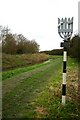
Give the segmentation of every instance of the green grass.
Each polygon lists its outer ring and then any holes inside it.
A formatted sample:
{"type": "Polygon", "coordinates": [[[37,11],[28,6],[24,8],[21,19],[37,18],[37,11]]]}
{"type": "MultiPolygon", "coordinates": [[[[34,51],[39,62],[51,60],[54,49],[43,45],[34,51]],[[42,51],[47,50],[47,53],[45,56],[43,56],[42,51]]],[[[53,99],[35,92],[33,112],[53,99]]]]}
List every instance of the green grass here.
{"type": "MultiPolygon", "coordinates": [[[[35,65],[29,68],[23,68],[25,69],[24,72],[21,68],[18,70],[22,71],[18,73],[18,75],[16,71],[14,75],[9,77],[11,78],[5,77],[5,80],[3,82],[3,118],[36,118],[34,119],[40,118],[44,118],[64,120],[69,119],[75,119],[79,120],[80,116],[80,111],[79,111],[76,99],[75,98],[75,102],[73,99],[69,99],[67,95],[66,105],[64,106],[62,106],[61,101],[61,96],[62,89],[61,91],[62,77],[62,57],[56,57],[56,59],[54,59],[49,62],[43,64],[35,65]],[[22,78],[18,79],[17,80],[18,76],[22,76],[22,78]],[[27,76],[26,73],[30,74],[27,78],[27,76]],[[32,71],[36,70],[35,71],[35,72],[32,71]],[[25,76],[26,74],[26,77],[23,76],[25,76]]],[[[67,68],[68,70],[66,71],[78,69],[77,68],[77,63],[75,59],[70,58],[68,59],[67,68]]],[[[74,94],[74,89],[73,92],[74,94]]],[[[73,97],[72,95],[71,98],[73,97]]],[[[17,69],[15,70],[17,71],[17,69]]],[[[10,74],[9,72],[8,74],[10,74]]]]}
{"type": "Polygon", "coordinates": [[[45,65],[46,64],[48,63],[42,64],[44,63],[40,63],[40,64],[33,65],[28,67],[18,68],[12,70],[4,71],[2,73],[2,80],[4,80],[8,78],[10,78],[24,72],[26,72],[34,69],[45,65]]]}
{"type": "Polygon", "coordinates": [[[44,62],[30,66],[26,67],[16,68],[11,70],[3,71],[2,74],[2,80],[6,80],[5,79],[13,77],[21,73],[25,72],[30,71],[39,67],[46,66],[44,65],[51,64],[51,61],[52,59],[57,60],[55,59],[60,57],[59,56],[55,56],[53,57],[54,58],[50,57],[50,61],[48,62],[44,62]]]}

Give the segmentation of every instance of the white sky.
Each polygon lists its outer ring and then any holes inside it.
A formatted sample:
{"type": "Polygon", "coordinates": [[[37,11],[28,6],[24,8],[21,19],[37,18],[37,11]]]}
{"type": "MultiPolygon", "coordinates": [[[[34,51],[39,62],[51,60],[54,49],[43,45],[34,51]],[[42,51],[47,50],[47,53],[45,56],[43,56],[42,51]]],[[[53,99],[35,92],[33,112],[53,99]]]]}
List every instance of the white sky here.
{"type": "Polygon", "coordinates": [[[36,41],[40,46],[40,50],[50,50],[60,48],[60,43],[62,40],[58,34],[58,28],[57,30],[58,22],[58,17],[61,18],[70,17],[70,18],[74,17],[74,33],[77,33],[78,29],[78,1],[80,0],[0,0],[0,25],[7,26],[11,29],[12,33],[17,33],[17,34],[21,33],[27,38],[30,40],[35,39],[36,41]]]}

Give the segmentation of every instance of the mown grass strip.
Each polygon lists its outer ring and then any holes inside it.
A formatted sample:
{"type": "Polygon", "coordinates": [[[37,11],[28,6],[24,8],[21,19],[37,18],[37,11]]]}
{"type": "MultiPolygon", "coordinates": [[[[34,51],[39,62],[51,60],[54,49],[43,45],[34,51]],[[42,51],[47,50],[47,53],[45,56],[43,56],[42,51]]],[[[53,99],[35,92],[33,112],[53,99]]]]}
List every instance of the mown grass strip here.
{"type": "MultiPolygon", "coordinates": [[[[36,111],[32,109],[36,106],[32,106],[29,104],[33,102],[35,98],[37,98],[40,93],[45,89],[46,84],[48,84],[49,80],[49,79],[52,75],[53,74],[55,75],[57,70],[58,70],[61,65],[60,66],[61,60],[61,58],[59,62],[58,60],[55,62],[51,63],[51,65],[45,70],[33,75],[32,76],[28,78],[23,80],[23,82],[18,85],[17,85],[15,89],[11,91],[6,93],[5,95],[4,93],[3,100],[3,116],[6,117],[13,117],[11,116],[20,117],[22,116],[23,118],[25,113],[26,113],[26,117],[29,117],[30,113],[33,114],[29,111],[36,111]],[[23,115],[23,111],[25,111],[24,113],[23,115]],[[26,111],[27,109],[27,113],[26,111]]],[[[30,118],[32,116],[31,114],[30,118]]]]}
{"type": "MultiPolygon", "coordinates": [[[[11,78],[11,77],[15,76],[21,73],[26,72],[42,66],[46,65],[42,63],[34,65],[28,67],[18,68],[13,70],[6,71],[2,72],[2,80],[8,79],[7,78],[11,78]]],[[[46,64],[47,64],[47,63],[46,64]]]]}
{"type": "MultiPolygon", "coordinates": [[[[50,63],[51,64],[50,60],[49,62],[45,62],[38,64],[27,67],[19,68],[13,70],[3,71],[2,74],[2,80],[4,80],[8,78],[10,78],[22,73],[33,70],[34,69],[44,66],[50,63]]],[[[60,59],[58,56],[55,60],[54,58],[54,62],[58,59],[60,59]]]]}

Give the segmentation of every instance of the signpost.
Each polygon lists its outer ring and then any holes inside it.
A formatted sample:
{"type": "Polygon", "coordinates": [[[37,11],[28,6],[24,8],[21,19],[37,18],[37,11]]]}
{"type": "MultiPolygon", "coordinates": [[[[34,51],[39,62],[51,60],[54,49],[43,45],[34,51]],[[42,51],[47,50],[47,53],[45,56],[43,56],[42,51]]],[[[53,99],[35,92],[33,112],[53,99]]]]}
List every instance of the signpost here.
{"type": "Polygon", "coordinates": [[[62,88],[62,104],[65,105],[66,97],[65,99],[66,95],[66,70],[67,56],[67,50],[70,46],[69,39],[70,39],[73,32],[73,16],[70,20],[70,18],[66,19],[68,18],[62,19],[64,18],[60,19],[58,17],[58,32],[61,38],[63,38],[63,42],[64,41],[63,43],[62,41],[60,46],[64,48],[63,51],[64,49],[63,54],[63,75],[62,88]]]}

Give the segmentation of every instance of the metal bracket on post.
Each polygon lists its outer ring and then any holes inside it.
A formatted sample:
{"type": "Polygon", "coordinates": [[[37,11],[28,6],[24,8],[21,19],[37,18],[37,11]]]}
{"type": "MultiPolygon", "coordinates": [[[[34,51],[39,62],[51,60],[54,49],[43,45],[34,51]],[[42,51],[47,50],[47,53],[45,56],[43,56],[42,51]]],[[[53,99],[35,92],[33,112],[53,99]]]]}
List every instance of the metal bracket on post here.
{"type": "Polygon", "coordinates": [[[62,88],[62,104],[65,105],[66,97],[65,99],[66,95],[66,67],[67,63],[66,65],[67,61],[67,50],[70,46],[69,39],[70,39],[73,32],[73,16],[70,20],[70,18],[66,19],[68,18],[63,19],[62,17],[61,21],[58,17],[58,32],[61,38],[63,38],[63,41],[65,42],[61,42],[60,47],[61,47],[65,48],[62,50],[64,50],[63,55],[63,75],[62,88]]]}
{"type": "Polygon", "coordinates": [[[61,42],[60,44],[60,48],[61,47],[69,48],[70,47],[70,43],[67,41],[63,42],[61,42]]]}

